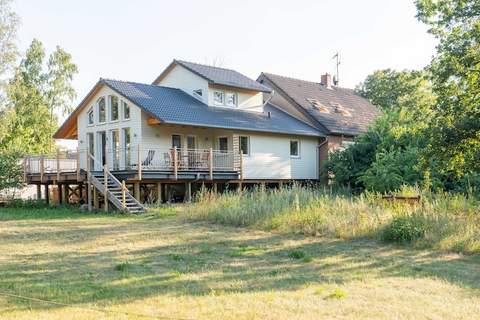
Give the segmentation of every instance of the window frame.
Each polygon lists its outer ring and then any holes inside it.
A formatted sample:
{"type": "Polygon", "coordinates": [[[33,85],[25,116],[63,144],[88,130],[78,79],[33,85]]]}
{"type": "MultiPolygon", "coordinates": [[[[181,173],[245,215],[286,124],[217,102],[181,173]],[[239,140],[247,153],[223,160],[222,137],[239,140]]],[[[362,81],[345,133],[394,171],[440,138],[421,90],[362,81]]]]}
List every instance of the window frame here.
{"type": "Polygon", "coordinates": [[[174,136],[178,136],[179,138],[180,144],[179,148],[177,145],[177,150],[182,149],[184,145],[183,140],[183,135],[181,134],[176,133],[172,133],[171,136],[171,146],[172,150],[174,147],[173,138],[174,136]]]}
{"type": "Polygon", "coordinates": [[[225,92],[224,95],[224,105],[228,107],[235,108],[239,107],[238,106],[238,96],[236,92],[225,92]],[[234,98],[234,104],[232,105],[228,104],[227,94],[228,95],[232,95],[234,98]]]}
{"type": "Polygon", "coordinates": [[[229,146],[229,141],[228,136],[219,136],[217,137],[218,147],[218,151],[222,152],[223,153],[228,153],[229,149],[228,150],[229,146]],[[221,147],[220,139],[226,139],[226,148],[227,146],[226,150],[222,150],[221,147]]]}
{"type": "Polygon", "coordinates": [[[87,111],[87,126],[94,126],[95,124],[95,110],[94,106],[91,106],[87,111]],[[92,122],[90,122],[90,115],[92,115],[92,122]]]}
{"type": "Polygon", "coordinates": [[[203,89],[197,89],[193,90],[193,92],[194,96],[198,97],[203,98],[203,89]],[[198,93],[199,92],[201,93],[198,93]]]}
{"type": "Polygon", "coordinates": [[[121,116],[123,121],[127,121],[131,119],[131,111],[130,104],[125,101],[126,100],[120,99],[121,116]],[[129,111],[128,112],[128,118],[125,117],[125,106],[127,107],[129,111]]]}
{"type": "Polygon", "coordinates": [[[250,156],[250,136],[240,135],[242,136],[238,136],[239,142],[239,150],[237,151],[241,152],[242,155],[246,156],[250,156]],[[242,144],[241,142],[242,138],[246,138],[247,140],[247,149],[245,154],[245,150],[242,149],[242,144]]]}
{"type": "Polygon", "coordinates": [[[105,124],[107,121],[107,102],[104,96],[97,98],[97,103],[96,101],[98,112],[97,110],[98,118],[98,124],[105,124]],[[102,100],[103,98],[104,103],[103,107],[104,115],[104,121],[101,121],[100,116],[101,118],[101,113],[100,100],[102,100]]]}
{"type": "Polygon", "coordinates": [[[300,140],[298,139],[290,139],[289,148],[290,148],[289,153],[291,158],[300,158],[301,150],[300,140]],[[297,144],[297,154],[292,154],[292,142],[296,142],[297,144]]]}
{"type": "Polygon", "coordinates": [[[118,96],[113,95],[109,95],[108,98],[109,104],[108,102],[109,108],[109,118],[110,122],[116,122],[120,120],[120,100],[118,96]],[[117,119],[113,119],[113,98],[116,98],[117,100],[117,119]]]}
{"type": "Polygon", "coordinates": [[[214,90],[213,93],[213,104],[217,106],[225,106],[225,92],[223,91],[218,90],[214,90]],[[220,103],[215,100],[215,95],[216,93],[220,93],[222,96],[222,102],[220,103]]]}

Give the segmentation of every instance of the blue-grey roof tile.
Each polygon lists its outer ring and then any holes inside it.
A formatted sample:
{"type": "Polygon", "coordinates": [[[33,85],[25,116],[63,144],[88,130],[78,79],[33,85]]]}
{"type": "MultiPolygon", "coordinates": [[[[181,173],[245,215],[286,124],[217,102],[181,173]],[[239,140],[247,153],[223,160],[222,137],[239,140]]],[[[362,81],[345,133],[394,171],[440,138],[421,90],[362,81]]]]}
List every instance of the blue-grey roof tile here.
{"type": "Polygon", "coordinates": [[[217,107],[210,107],[179,89],[164,87],[160,86],[114,80],[102,79],[102,82],[128,99],[164,123],[189,125],[266,132],[311,136],[323,136],[318,130],[270,105],[266,105],[264,113],[217,107]],[[267,116],[270,111],[271,117],[267,116]]]}

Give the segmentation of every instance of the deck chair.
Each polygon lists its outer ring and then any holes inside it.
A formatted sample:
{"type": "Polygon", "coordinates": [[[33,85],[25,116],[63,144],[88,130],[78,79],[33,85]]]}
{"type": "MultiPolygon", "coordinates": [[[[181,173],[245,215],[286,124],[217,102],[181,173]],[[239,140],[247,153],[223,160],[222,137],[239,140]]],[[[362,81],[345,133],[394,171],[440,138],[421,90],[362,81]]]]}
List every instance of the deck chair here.
{"type": "Polygon", "coordinates": [[[150,166],[154,157],[155,153],[155,150],[149,150],[146,158],[142,163],[142,166],[150,166]]]}

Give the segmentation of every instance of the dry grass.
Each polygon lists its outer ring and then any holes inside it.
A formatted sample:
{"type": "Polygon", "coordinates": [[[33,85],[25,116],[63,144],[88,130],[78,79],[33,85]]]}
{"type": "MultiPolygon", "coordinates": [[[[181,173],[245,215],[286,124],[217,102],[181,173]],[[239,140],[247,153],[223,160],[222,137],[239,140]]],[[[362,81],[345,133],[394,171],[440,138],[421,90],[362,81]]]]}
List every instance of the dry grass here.
{"type": "Polygon", "coordinates": [[[480,252],[480,201],[474,197],[458,194],[436,193],[428,193],[412,188],[407,188],[399,192],[407,193],[422,194],[422,203],[418,205],[398,203],[392,204],[382,199],[380,194],[366,193],[356,196],[346,192],[333,192],[328,189],[301,187],[293,187],[261,192],[256,190],[240,194],[233,192],[220,195],[205,191],[198,196],[198,201],[185,209],[181,216],[190,221],[209,221],[226,225],[247,226],[267,231],[272,230],[284,233],[292,233],[346,239],[381,239],[406,243],[416,248],[427,248],[471,254],[480,252]]]}
{"type": "Polygon", "coordinates": [[[476,255],[445,254],[401,248],[366,240],[339,240],[279,234],[201,223],[188,223],[178,220],[170,210],[160,210],[141,217],[92,215],[65,210],[50,210],[0,209],[0,291],[68,303],[75,307],[64,307],[0,296],[0,319],[148,319],[140,316],[89,311],[81,308],[102,308],[113,311],[192,319],[422,319],[475,319],[480,313],[480,257],[476,255]]]}

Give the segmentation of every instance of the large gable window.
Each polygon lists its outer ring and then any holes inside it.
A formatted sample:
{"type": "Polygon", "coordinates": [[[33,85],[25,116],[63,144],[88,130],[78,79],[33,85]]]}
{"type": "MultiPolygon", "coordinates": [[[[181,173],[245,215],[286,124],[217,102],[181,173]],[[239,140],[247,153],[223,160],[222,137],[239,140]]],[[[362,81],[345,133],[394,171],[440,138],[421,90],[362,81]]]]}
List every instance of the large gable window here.
{"type": "Polygon", "coordinates": [[[119,117],[119,102],[118,97],[114,96],[109,96],[110,104],[110,120],[113,121],[117,121],[119,117]]]}
{"type": "Polygon", "coordinates": [[[225,103],[225,97],[224,92],[220,91],[215,91],[213,92],[213,96],[214,104],[217,105],[224,105],[225,103]]]}
{"type": "Polygon", "coordinates": [[[94,123],[94,108],[92,107],[88,110],[87,114],[88,120],[88,125],[93,125],[94,123]]]}
{"type": "Polygon", "coordinates": [[[226,99],[225,100],[227,106],[232,107],[236,107],[237,105],[237,94],[235,93],[231,93],[227,92],[225,96],[226,99]]]}
{"type": "Polygon", "coordinates": [[[103,123],[106,122],[106,110],[105,97],[100,97],[97,102],[98,108],[98,121],[99,123],[103,123]]]}
{"type": "Polygon", "coordinates": [[[128,104],[126,102],[122,101],[121,104],[122,104],[123,114],[123,119],[126,120],[130,119],[130,108],[128,104]]]}

